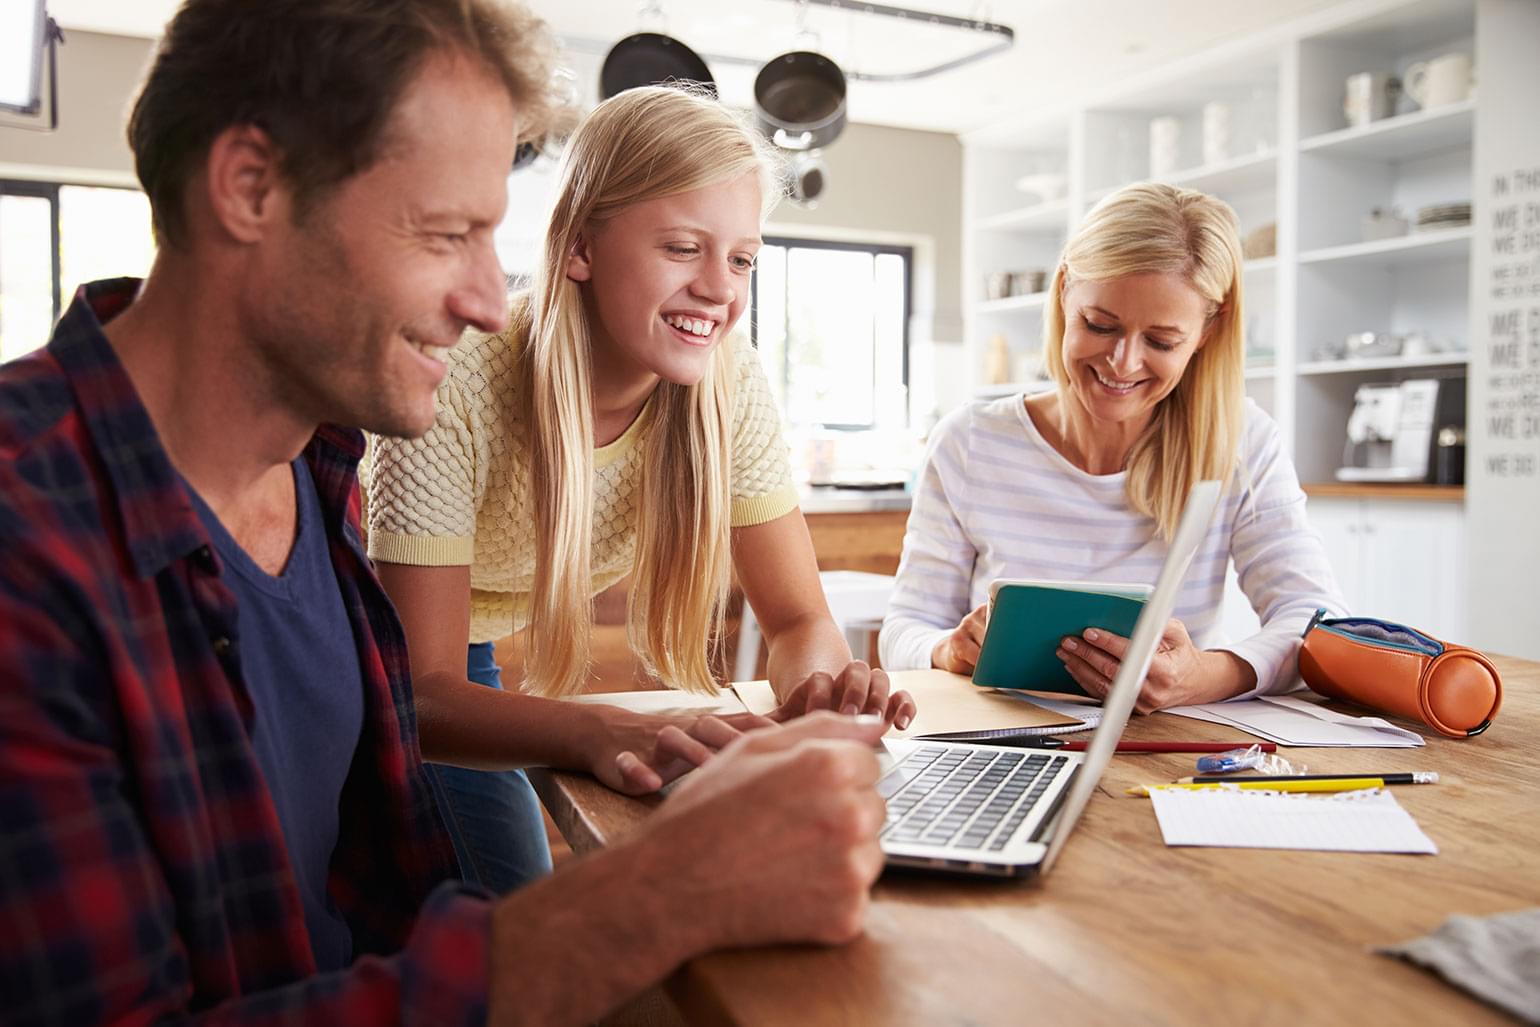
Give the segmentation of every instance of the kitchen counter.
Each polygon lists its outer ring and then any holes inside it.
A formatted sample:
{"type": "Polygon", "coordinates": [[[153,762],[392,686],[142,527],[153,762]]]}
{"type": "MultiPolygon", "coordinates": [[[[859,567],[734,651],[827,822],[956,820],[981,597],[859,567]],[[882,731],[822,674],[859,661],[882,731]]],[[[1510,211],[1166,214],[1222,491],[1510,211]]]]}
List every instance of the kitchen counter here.
{"type": "Polygon", "coordinates": [[[909,491],[901,489],[863,490],[821,486],[817,487],[804,487],[800,490],[801,500],[800,506],[804,514],[860,513],[872,512],[909,511],[911,499],[909,491]]]}
{"type": "Polygon", "coordinates": [[[1301,488],[1310,498],[1345,498],[1349,499],[1437,501],[1463,502],[1464,486],[1434,485],[1421,483],[1322,482],[1318,483],[1304,483],[1301,488]]]}

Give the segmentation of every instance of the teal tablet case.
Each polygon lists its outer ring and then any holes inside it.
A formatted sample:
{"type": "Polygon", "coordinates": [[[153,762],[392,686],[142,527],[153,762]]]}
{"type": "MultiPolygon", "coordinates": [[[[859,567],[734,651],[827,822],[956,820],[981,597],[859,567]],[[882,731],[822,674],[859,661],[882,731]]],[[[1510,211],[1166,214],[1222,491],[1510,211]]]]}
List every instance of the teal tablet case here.
{"type": "Polygon", "coordinates": [[[1022,584],[1003,584],[996,592],[979,660],[971,680],[978,686],[1086,695],[1055,654],[1062,637],[1079,635],[1088,627],[1100,628],[1124,637],[1130,637],[1145,600],[1101,592],[1022,584]]]}

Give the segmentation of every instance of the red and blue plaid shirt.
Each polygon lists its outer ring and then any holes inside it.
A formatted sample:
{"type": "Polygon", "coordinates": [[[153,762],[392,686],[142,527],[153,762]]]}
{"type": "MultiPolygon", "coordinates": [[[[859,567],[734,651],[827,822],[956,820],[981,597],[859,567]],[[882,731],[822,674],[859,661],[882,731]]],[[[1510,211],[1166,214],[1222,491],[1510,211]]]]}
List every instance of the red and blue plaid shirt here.
{"type": "Polygon", "coordinates": [[[452,883],[454,864],[419,758],[403,633],[360,545],[355,474],[363,439],[354,431],[323,427],[304,451],[326,513],[330,552],[355,638],[366,691],[364,728],[340,801],[339,835],[331,866],[329,893],[353,932],[355,963],[345,971],[318,976],[279,821],[251,745],[252,708],[234,647],[237,610],[217,557],[134,389],[101,327],[132,302],[138,282],[121,279],[82,288],[44,350],[0,367],[0,1001],[6,1024],[151,1023],[193,1016],[221,1023],[463,1023],[485,1019],[489,904],[452,883]]]}

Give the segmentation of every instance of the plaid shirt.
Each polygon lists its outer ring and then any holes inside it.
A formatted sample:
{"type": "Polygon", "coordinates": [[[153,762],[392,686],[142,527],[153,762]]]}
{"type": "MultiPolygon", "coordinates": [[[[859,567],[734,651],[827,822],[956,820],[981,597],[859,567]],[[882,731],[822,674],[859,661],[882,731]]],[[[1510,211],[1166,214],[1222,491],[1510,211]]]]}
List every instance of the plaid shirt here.
{"type": "Polygon", "coordinates": [[[201,523],[101,325],[131,303],[138,283],[121,279],[82,288],[45,349],[0,368],[0,1004],[6,1024],[150,1023],[193,1016],[220,1023],[463,1023],[485,1019],[490,914],[488,903],[451,883],[454,862],[421,767],[402,631],[360,545],[355,467],[364,447],[358,432],[323,427],[304,451],[325,510],[331,556],[357,645],[366,692],[364,729],[340,801],[339,835],[331,866],[330,894],[353,932],[356,962],[346,971],[318,976],[281,829],[249,738],[254,712],[239,670],[236,605],[201,523]]]}

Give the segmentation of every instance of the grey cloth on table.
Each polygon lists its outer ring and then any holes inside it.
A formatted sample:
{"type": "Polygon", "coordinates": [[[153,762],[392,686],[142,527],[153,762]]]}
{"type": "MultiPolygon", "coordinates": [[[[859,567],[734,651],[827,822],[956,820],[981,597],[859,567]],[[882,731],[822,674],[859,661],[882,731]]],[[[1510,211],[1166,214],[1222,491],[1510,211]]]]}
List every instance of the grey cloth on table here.
{"type": "Polygon", "coordinates": [[[1378,948],[1378,953],[1400,957],[1437,972],[1452,984],[1528,1022],[1540,1024],[1540,907],[1482,917],[1452,916],[1430,935],[1402,943],[1378,948]]]}

